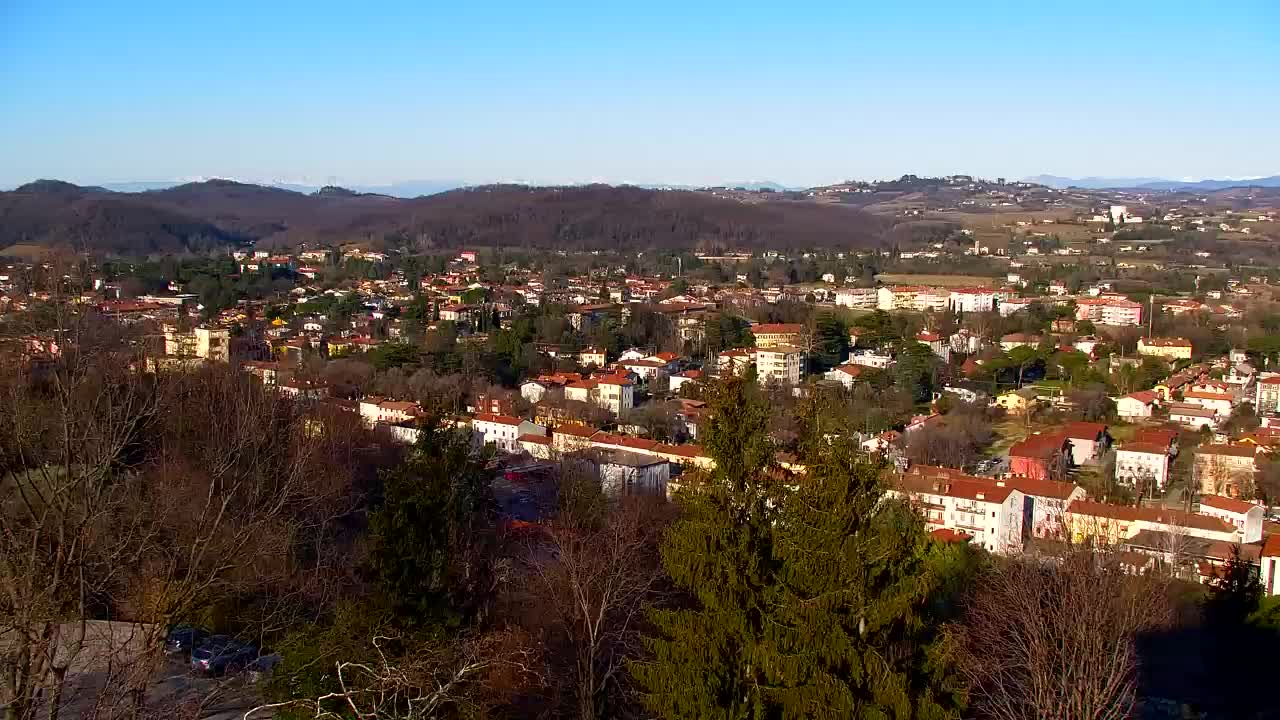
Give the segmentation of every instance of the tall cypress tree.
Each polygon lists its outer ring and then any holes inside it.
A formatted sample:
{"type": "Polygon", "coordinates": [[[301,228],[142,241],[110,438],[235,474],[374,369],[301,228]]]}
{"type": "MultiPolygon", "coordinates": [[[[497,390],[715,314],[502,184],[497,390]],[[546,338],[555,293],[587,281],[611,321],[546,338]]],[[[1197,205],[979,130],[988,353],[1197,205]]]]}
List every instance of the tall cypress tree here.
{"type": "Polygon", "coordinates": [[[684,517],[669,530],[663,549],[663,562],[673,581],[696,600],[690,609],[656,611],[651,616],[659,635],[648,642],[655,660],[633,665],[633,672],[647,692],[646,701],[657,714],[671,718],[736,719],[762,717],[770,704],[764,692],[769,589],[774,585],[777,568],[772,545],[778,494],[774,484],[776,466],[768,436],[769,411],[752,383],[735,377],[712,391],[711,412],[704,435],[704,446],[717,465],[701,475],[680,497],[684,517]]]}
{"type": "Polygon", "coordinates": [[[899,502],[884,502],[879,480],[883,466],[861,454],[847,437],[834,438],[810,431],[802,457],[808,469],[782,507],[775,542],[779,581],[771,592],[774,631],[768,639],[772,654],[766,675],[774,718],[868,718],[933,720],[956,717],[963,689],[947,676],[941,645],[934,640],[928,605],[942,580],[930,567],[928,538],[918,517],[899,502]]]}

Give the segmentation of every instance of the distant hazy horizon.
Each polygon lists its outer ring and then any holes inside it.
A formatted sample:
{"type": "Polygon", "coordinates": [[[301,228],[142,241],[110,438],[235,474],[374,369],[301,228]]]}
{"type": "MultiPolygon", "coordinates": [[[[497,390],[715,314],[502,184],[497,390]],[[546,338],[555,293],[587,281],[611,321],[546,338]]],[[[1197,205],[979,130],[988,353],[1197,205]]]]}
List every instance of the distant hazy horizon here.
{"type": "Polygon", "coordinates": [[[1033,176],[1224,179],[1280,175],[1280,96],[1273,92],[1280,69],[1280,5],[1270,0],[1244,0],[1225,6],[1195,2],[1076,2],[1068,15],[1055,6],[928,1],[905,7],[844,3],[793,8],[774,3],[650,3],[641,8],[567,2],[544,8],[509,2],[442,6],[430,3],[165,3],[149,0],[118,4],[14,0],[0,11],[0,188],[49,177],[89,185],[212,177],[305,185],[378,186],[410,181],[711,185],[752,180],[802,187],[913,174],[1020,178],[1033,176]]]}

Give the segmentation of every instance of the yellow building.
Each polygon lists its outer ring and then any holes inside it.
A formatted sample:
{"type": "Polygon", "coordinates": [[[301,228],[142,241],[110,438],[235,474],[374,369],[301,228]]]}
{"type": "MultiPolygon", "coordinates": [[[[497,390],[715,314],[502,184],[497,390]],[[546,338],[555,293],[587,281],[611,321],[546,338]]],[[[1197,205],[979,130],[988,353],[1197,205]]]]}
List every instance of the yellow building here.
{"type": "Polygon", "coordinates": [[[1030,388],[1024,388],[1019,390],[1006,392],[998,396],[995,400],[996,404],[1011,414],[1023,414],[1036,403],[1037,394],[1035,390],[1030,388]]]}
{"type": "Polygon", "coordinates": [[[1192,356],[1192,344],[1188,339],[1176,338],[1140,338],[1137,347],[1139,355],[1159,357],[1167,359],[1185,359],[1190,360],[1192,356]]]}

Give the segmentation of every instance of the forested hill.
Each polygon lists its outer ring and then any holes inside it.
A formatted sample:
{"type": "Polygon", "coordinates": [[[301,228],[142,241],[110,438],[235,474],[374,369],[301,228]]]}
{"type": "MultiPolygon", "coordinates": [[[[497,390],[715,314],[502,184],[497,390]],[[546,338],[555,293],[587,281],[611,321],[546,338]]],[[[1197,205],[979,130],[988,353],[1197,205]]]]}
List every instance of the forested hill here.
{"type": "Polygon", "coordinates": [[[893,221],[851,208],[784,200],[739,201],[700,192],[597,185],[563,187],[485,186],[408,199],[328,188],[312,194],[217,179],[148,192],[122,193],[52,181],[40,181],[0,194],[0,252],[15,246],[138,255],[195,251],[252,240],[283,248],[303,243],[339,244],[346,242],[409,244],[416,247],[503,246],[573,250],[632,248],[873,247],[881,244],[893,221]]]}

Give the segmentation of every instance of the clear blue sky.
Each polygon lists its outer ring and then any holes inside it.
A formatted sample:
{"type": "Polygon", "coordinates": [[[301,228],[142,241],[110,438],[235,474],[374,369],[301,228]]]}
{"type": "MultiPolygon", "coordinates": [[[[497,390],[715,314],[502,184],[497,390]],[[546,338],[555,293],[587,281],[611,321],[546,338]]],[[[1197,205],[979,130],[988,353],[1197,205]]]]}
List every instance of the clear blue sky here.
{"type": "Polygon", "coordinates": [[[363,184],[413,179],[652,182],[694,183],[767,179],[795,185],[916,174],[1233,177],[1280,173],[1280,0],[1040,3],[1036,2],[701,2],[365,2],[0,0],[0,187],[48,176],[86,183],[209,176],[363,184]]]}

